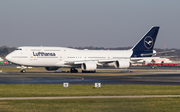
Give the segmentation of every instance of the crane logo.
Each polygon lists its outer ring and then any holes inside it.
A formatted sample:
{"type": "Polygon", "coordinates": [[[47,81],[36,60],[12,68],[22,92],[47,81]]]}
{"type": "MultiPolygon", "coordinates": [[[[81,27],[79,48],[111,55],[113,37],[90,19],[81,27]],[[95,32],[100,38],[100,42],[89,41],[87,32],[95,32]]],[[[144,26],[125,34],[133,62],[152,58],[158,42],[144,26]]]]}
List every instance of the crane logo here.
{"type": "Polygon", "coordinates": [[[153,45],[153,41],[152,37],[148,36],[146,38],[145,36],[144,43],[145,47],[148,49],[150,49],[153,45]]]}

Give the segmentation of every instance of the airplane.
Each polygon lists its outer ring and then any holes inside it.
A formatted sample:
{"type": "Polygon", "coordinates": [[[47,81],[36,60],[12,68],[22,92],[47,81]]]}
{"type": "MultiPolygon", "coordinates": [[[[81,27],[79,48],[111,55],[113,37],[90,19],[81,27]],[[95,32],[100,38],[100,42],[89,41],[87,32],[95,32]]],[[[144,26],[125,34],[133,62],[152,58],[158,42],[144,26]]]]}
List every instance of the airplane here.
{"type": "Polygon", "coordinates": [[[114,66],[116,68],[122,69],[126,69],[130,66],[132,61],[136,60],[137,61],[139,57],[150,57],[157,54],[155,50],[153,50],[153,49],[160,26],[154,26],[150,28],[150,29],[131,49],[127,50],[86,50],[88,49],[83,50],[61,47],[45,47],[41,46],[37,47],[33,46],[25,46],[19,47],[14,51],[6,56],[5,58],[12,63],[16,64],[20,66],[21,66],[21,71],[22,73],[26,72],[25,69],[27,67],[45,67],[46,70],[56,70],[63,67],[67,67],[70,68],[70,72],[72,73],[76,73],[78,72],[77,68],[81,68],[82,69],[82,73],[87,72],[95,73],[97,68],[101,66],[102,67],[110,67],[114,66]]]}
{"type": "Polygon", "coordinates": [[[0,62],[4,61],[0,56],[0,62]]]}
{"type": "MultiPolygon", "coordinates": [[[[155,57],[143,57],[139,58],[140,60],[137,61],[137,63],[146,63],[146,64],[154,62],[155,63],[172,63],[172,61],[171,60],[167,58],[155,57]]],[[[137,58],[135,58],[137,59],[139,59],[137,58]]]]}

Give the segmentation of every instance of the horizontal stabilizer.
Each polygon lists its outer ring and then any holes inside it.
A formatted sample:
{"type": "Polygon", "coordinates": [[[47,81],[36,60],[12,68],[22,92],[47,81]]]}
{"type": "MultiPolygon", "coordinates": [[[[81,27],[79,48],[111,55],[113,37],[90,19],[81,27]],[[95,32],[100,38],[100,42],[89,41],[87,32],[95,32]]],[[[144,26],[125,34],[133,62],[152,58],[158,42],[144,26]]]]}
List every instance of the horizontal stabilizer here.
{"type": "Polygon", "coordinates": [[[149,56],[157,54],[169,53],[170,52],[175,52],[175,50],[170,50],[172,51],[166,51],[154,53],[142,54],[140,55],[143,56],[149,56]]]}

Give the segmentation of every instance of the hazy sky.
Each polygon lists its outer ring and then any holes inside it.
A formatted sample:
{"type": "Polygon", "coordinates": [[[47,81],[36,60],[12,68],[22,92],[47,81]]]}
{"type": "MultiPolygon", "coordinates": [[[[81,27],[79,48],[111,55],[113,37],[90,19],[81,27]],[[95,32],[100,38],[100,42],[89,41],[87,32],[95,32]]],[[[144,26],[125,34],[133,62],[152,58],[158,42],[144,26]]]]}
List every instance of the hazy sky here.
{"type": "Polygon", "coordinates": [[[153,26],[160,26],[158,37],[156,41],[155,48],[163,48],[165,43],[167,48],[180,48],[180,39],[179,35],[180,31],[180,0],[0,0],[0,46],[6,45],[10,47],[27,46],[58,46],[69,47],[67,46],[77,47],[81,46],[83,47],[87,46],[106,47],[123,47],[132,46],[153,26]]]}

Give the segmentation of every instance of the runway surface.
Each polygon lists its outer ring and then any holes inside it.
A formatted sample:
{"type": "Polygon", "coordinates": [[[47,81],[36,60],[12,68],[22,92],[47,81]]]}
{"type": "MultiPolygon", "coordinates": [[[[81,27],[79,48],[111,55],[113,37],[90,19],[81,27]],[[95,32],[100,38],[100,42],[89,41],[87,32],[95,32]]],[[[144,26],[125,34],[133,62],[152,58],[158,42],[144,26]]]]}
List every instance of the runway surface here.
{"type": "Polygon", "coordinates": [[[102,84],[133,84],[152,85],[180,85],[180,71],[176,70],[173,72],[150,72],[130,73],[114,73],[110,75],[107,74],[109,73],[97,73],[91,74],[93,73],[88,74],[78,73],[34,73],[17,73],[13,72],[5,73],[0,73],[0,84],[64,84],[62,83],[67,82],[70,84],[80,84],[87,85],[85,84],[92,85],[93,85],[98,82],[102,84]]]}
{"type": "Polygon", "coordinates": [[[140,95],[138,96],[77,96],[63,97],[6,97],[0,98],[0,100],[35,100],[40,99],[44,100],[51,99],[95,99],[99,98],[97,99],[102,98],[100,99],[105,98],[163,98],[161,97],[165,98],[169,97],[167,98],[174,97],[180,97],[180,95],[140,95]]]}

